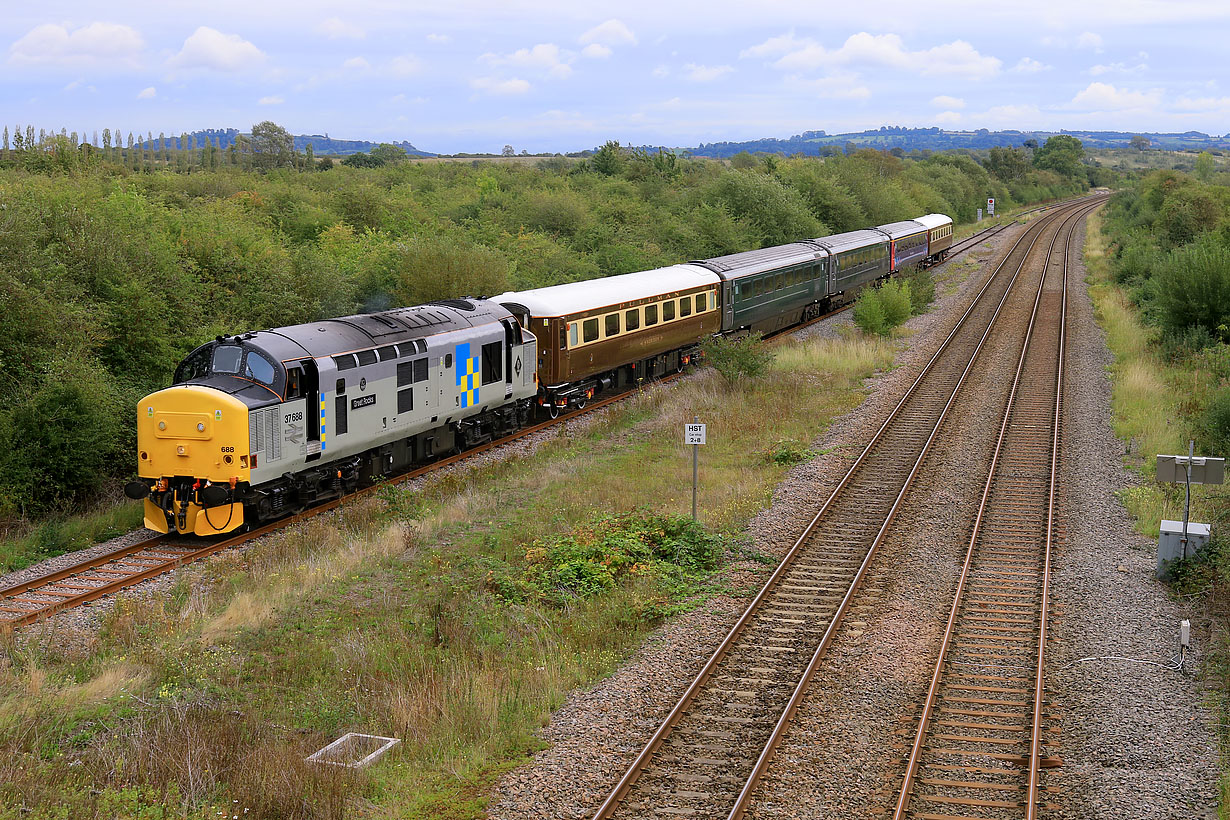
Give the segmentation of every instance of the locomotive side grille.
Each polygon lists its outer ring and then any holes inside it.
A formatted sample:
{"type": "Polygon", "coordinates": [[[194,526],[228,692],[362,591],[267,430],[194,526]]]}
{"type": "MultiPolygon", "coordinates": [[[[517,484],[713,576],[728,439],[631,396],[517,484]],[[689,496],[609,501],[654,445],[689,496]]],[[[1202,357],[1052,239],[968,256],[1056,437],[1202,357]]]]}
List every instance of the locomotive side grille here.
{"type": "Polygon", "coordinates": [[[267,453],[267,458],[275,461],[281,458],[282,454],[281,449],[282,440],[281,417],[279,408],[274,407],[265,411],[268,415],[265,426],[266,434],[268,440],[267,453]]]}
{"type": "Polygon", "coordinates": [[[250,453],[260,453],[264,448],[264,436],[263,432],[265,411],[255,413],[251,414],[250,435],[249,449],[250,453]]]}

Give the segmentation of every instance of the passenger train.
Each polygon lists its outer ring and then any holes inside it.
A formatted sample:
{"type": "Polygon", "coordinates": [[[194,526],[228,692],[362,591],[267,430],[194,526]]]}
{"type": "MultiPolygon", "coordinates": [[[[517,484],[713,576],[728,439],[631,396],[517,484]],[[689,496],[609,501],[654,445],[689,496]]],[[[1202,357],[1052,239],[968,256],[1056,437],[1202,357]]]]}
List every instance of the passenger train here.
{"type": "Polygon", "coordinates": [[[892,273],[941,261],[952,246],[953,220],[939,213],[912,220],[658,269],[477,299],[458,299],[217,338],[193,351],[176,369],[172,386],[143,398],[138,407],[138,479],[126,485],[126,495],[144,501],[146,526],[157,531],[215,535],[263,523],[340,496],[431,459],[495,439],[525,426],[537,411],[554,417],[567,408],[582,407],[598,393],[637,384],[689,365],[706,336],[779,331],[851,301],[861,288],[892,273]]]}

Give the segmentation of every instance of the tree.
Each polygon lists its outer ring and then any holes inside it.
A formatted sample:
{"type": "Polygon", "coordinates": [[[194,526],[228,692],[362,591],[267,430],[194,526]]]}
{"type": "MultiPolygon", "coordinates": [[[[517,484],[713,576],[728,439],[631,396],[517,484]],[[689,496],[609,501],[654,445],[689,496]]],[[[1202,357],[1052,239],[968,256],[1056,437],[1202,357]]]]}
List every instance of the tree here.
{"type": "Polygon", "coordinates": [[[286,129],[270,121],[262,121],[252,127],[251,146],[257,167],[266,169],[293,166],[295,152],[293,137],[286,129]]]}
{"type": "Polygon", "coordinates": [[[1142,135],[1134,135],[1129,142],[1130,147],[1134,148],[1142,152],[1150,147],[1151,143],[1150,139],[1142,135]]]}
{"type": "Polygon", "coordinates": [[[378,161],[378,165],[392,164],[407,160],[407,153],[405,149],[400,146],[386,143],[382,143],[371,149],[370,153],[372,158],[378,161]]]}
{"type": "Polygon", "coordinates": [[[774,357],[772,351],[764,343],[761,333],[752,333],[741,337],[710,336],[702,342],[702,349],[705,362],[714,367],[728,385],[732,386],[746,379],[755,379],[767,371],[774,357]]]}
{"type": "Polygon", "coordinates": [[[1012,181],[1022,178],[1030,169],[1030,161],[1026,152],[1021,149],[1013,147],[992,147],[989,151],[989,157],[986,164],[987,170],[996,177],[1005,181],[1012,181]]]}
{"type": "Polygon", "coordinates": [[[1206,151],[1200,153],[1196,159],[1194,171],[1196,177],[1207,184],[1211,181],[1214,171],[1214,161],[1210,153],[1206,151]]]}
{"type": "Polygon", "coordinates": [[[8,127],[6,125],[3,130],[3,149],[2,158],[7,159],[10,151],[10,144],[8,127]]]}
{"type": "Polygon", "coordinates": [[[506,157],[515,155],[515,150],[512,145],[506,144],[501,151],[501,155],[506,157]]]}
{"type": "Polygon", "coordinates": [[[1039,145],[1038,140],[1031,138],[1026,140],[1022,143],[1023,147],[1032,151],[1038,149],[1039,145]]]}
{"type": "Polygon", "coordinates": [[[1034,153],[1034,164],[1039,168],[1052,171],[1071,178],[1081,177],[1085,176],[1082,164],[1084,149],[1080,140],[1069,135],[1061,134],[1048,138],[1044,146],[1034,153]]]}
{"type": "Polygon", "coordinates": [[[624,157],[619,141],[609,140],[596,151],[591,160],[591,164],[594,170],[606,175],[614,175],[620,171],[624,163],[624,157]]]}
{"type": "Polygon", "coordinates": [[[315,166],[314,153],[314,147],[313,143],[309,141],[305,146],[304,159],[304,168],[309,171],[314,170],[315,166]]]}

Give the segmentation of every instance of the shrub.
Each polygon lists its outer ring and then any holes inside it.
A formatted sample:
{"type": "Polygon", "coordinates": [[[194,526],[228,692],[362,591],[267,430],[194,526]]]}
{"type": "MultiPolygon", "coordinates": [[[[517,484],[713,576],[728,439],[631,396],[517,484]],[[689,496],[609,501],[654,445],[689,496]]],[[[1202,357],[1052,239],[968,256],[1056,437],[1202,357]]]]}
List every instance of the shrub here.
{"type": "Polygon", "coordinates": [[[733,385],[745,379],[755,379],[767,370],[774,356],[764,344],[761,333],[752,333],[745,336],[735,338],[727,337],[711,337],[702,343],[702,349],[705,360],[724,378],[727,383],[733,385]]]}
{"type": "Polygon", "coordinates": [[[909,290],[912,315],[920,315],[926,312],[935,297],[935,281],[929,273],[921,269],[915,269],[906,280],[909,290]]]}
{"type": "Polygon", "coordinates": [[[1224,387],[1213,395],[1198,420],[1197,427],[1203,448],[1207,453],[1221,457],[1230,456],[1230,387],[1224,387]]]}
{"type": "Polygon", "coordinates": [[[896,327],[906,321],[912,314],[912,300],[909,282],[898,280],[889,280],[879,287],[879,295],[883,307],[885,319],[890,328],[896,327]]]}
{"type": "Polygon", "coordinates": [[[1160,312],[1159,318],[1165,330],[1173,334],[1180,334],[1193,327],[1201,326],[1224,341],[1230,341],[1230,250],[1211,239],[1205,238],[1188,247],[1174,251],[1157,275],[1155,295],[1160,312]]]}
{"type": "Polygon", "coordinates": [[[883,305],[877,290],[869,287],[865,289],[856,302],[853,309],[853,321],[865,334],[887,336],[893,328],[886,321],[883,305]]]}

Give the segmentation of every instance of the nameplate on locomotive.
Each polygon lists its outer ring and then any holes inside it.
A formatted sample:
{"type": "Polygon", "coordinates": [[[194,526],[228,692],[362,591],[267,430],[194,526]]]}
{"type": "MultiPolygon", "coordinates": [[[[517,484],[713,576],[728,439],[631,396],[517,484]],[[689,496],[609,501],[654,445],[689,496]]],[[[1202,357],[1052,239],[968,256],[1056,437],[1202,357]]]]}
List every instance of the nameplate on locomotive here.
{"type": "Polygon", "coordinates": [[[376,404],[376,394],[371,394],[351,399],[350,406],[352,410],[358,409],[376,404]]]}

